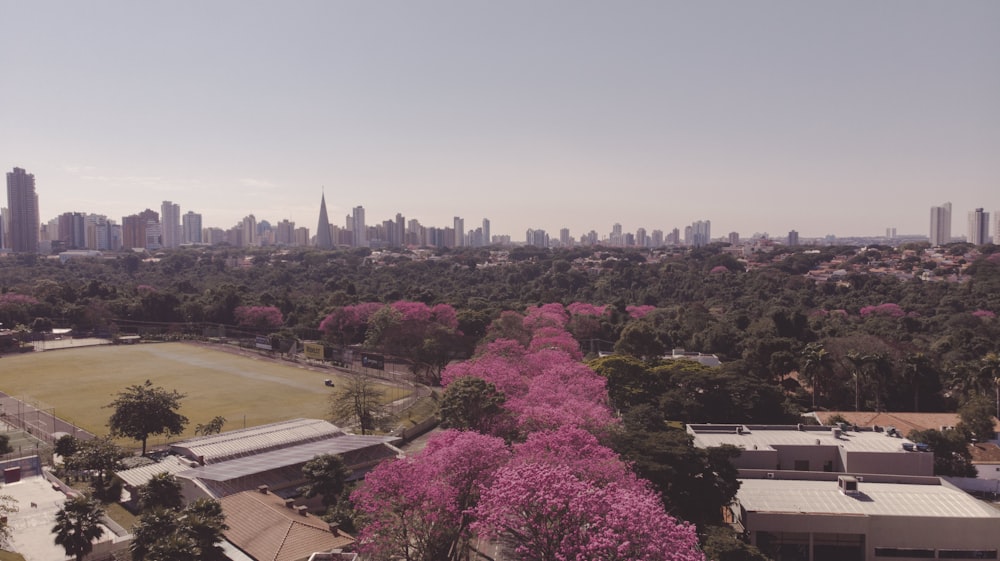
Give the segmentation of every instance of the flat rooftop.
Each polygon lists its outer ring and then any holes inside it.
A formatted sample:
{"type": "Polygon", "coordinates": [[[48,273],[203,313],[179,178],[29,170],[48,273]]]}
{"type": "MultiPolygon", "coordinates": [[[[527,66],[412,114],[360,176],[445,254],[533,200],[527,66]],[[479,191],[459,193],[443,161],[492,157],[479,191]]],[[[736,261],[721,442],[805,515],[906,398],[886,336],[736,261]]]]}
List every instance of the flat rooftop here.
{"type": "Polygon", "coordinates": [[[859,482],[857,496],[846,495],[840,491],[836,481],[775,480],[759,479],[741,479],[737,499],[743,508],[749,511],[773,513],[853,515],[868,516],[974,518],[997,518],[1000,522],[1000,511],[951,486],[912,484],[859,482]]]}
{"type": "Polygon", "coordinates": [[[713,425],[693,424],[688,426],[688,431],[693,437],[695,446],[703,448],[731,445],[748,450],[773,450],[781,446],[836,446],[851,452],[885,452],[918,453],[904,451],[901,444],[913,442],[904,438],[889,436],[884,432],[877,432],[870,430],[855,431],[851,430],[843,431],[837,437],[831,426],[811,426],[803,425],[801,431],[796,425],[778,426],[734,425],[713,425]]]}

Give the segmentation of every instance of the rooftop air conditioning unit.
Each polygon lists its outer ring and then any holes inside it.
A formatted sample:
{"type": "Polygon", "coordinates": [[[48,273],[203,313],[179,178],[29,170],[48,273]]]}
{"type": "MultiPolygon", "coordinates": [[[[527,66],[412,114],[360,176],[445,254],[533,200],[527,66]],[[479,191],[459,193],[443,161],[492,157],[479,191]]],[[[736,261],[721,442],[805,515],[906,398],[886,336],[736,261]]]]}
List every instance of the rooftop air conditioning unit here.
{"type": "Polygon", "coordinates": [[[774,472],[767,472],[765,476],[768,479],[774,479],[775,477],[775,476],[774,472]]]}

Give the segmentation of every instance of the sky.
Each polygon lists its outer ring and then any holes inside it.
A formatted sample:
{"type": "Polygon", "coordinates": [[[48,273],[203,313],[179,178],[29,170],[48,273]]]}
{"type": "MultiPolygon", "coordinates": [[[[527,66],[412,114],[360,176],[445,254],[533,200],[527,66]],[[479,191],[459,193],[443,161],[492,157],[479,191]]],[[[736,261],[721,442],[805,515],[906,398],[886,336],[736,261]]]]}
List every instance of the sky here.
{"type": "Polygon", "coordinates": [[[928,234],[930,206],[953,203],[953,234],[965,235],[968,210],[1000,211],[1000,2],[993,0],[696,1],[484,0],[284,1],[180,0],[176,2],[0,0],[0,169],[23,168],[35,175],[42,222],[68,211],[104,214],[116,220],[168,200],[203,215],[203,225],[229,228],[249,214],[272,223],[288,218],[316,233],[320,196],[325,194],[331,223],[341,225],[353,206],[364,205],[369,225],[402,214],[427,226],[450,226],[457,215],[470,230],[489,217],[493,231],[522,241],[527,228],[606,235],[617,221],[626,231],[682,228],[696,220],[711,220],[713,236],[767,232],[778,238],[795,228],[802,237],[881,235],[891,226],[900,234],[928,234]]]}

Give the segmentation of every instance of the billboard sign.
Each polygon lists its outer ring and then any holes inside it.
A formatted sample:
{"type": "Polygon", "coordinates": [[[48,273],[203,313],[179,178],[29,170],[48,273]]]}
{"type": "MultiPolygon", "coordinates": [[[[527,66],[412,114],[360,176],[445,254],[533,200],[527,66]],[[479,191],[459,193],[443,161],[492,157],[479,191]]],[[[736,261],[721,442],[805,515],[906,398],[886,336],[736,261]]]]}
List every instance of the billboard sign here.
{"type": "Polygon", "coordinates": [[[270,337],[266,336],[256,336],[255,341],[255,348],[271,351],[273,348],[270,337]]]}

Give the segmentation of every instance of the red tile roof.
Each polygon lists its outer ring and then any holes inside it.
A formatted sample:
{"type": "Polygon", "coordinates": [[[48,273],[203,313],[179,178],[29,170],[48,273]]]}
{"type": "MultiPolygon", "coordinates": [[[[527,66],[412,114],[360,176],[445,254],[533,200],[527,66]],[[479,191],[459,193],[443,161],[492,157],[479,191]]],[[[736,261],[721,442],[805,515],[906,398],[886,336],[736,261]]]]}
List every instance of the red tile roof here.
{"type": "Polygon", "coordinates": [[[273,494],[264,494],[257,491],[247,491],[225,497],[220,500],[229,528],[225,533],[226,538],[241,550],[258,561],[298,561],[307,559],[313,552],[329,552],[335,549],[344,549],[354,544],[354,538],[342,532],[333,533],[326,522],[312,515],[301,515],[296,510],[286,507],[283,499],[273,494]]]}

